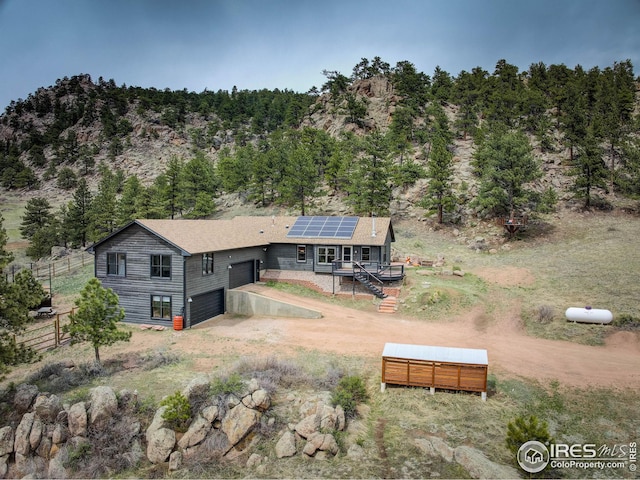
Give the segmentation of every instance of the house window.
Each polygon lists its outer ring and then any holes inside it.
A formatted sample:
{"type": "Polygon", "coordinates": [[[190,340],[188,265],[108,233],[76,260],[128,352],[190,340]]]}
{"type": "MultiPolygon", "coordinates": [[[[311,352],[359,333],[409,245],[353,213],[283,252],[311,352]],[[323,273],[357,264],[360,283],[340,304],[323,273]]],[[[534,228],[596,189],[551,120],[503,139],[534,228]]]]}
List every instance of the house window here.
{"type": "Polygon", "coordinates": [[[325,246],[319,246],[318,249],[318,264],[330,264],[335,261],[336,255],[337,247],[333,246],[329,247],[325,246]]]}
{"type": "Polygon", "coordinates": [[[208,275],[213,274],[214,268],[214,260],[213,253],[204,253],[202,256],[202,271],[203,275],[208,275]]]}
{"type": "Polygon", "coordinates": [[[151,255],[151,277],[166,278],[171,278],[171,255],[151,255]]]}
{"type": "Polygon", "coordinates": [[[361,252],[361,261],[364,262],[370,262],[371,260],[371,247],[362,247],[361,252]]]}
{"type": "Polygon", "coordinates": [[[126,276],[126,254],[122,253],[107,253],[107,275],[122,276],[126,276]]]}
{"type": "Polygon", "coordinates": [[[297,248],[297,262],[306,262],[306,245],[298,245],[297,248]]]}
{"type": "Polygon", "coordinates": [[[171,319],[171,297],[169,296],[153,295],[151,299],[151,314],[152,318],[165,319],[171,319]]]}

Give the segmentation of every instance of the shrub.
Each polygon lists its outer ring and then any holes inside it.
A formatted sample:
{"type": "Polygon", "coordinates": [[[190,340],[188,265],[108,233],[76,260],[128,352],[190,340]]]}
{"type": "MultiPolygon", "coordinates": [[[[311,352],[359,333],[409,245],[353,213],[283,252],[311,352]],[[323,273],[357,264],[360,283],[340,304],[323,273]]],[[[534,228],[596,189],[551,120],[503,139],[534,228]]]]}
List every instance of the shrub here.
{"type": "Polygon", "coordinates": [[[640,319],[633,316],[629,314],[621,314],[614,320],[613,324],[617,327],[624,330],[640,330],[640,319]]]}
{"type": "Polygon", "coordinates": [[[335,406],[340,405],[343,409],[347,417],[355,417],[357,404],[365,402],[368,398],[365,385],[361,377],[357,376],[348,376],[342,378],[335,389],[332,394],[332,404],[335,406]]]}
{"type": "Polygon", "coordinates": [[[211,389],[211,393],[214,395],[218,395],[233,394],[240,393],[244,387],[244,383],[242,379],[238,373],[233,373],[227,377],[218,378],[214,380],[211,389]]]}
{"type": "Polygon", "coordinates": [[[309,384],[312,380],[311,376],[292,360],[280,359],[274,356],[267,357],[244,357],[234,367],[235,373],[241,375],[245,378],[254,378],[258,380],[260,387],[266,390],[270,393],[276,392],[279,387],[287,388],[291,388],[298,385],[304,385],[309,384]]]}
{"type": "Polygon", "coordinates": [[[537,307],[536,314],[537,321],[542,324],[548,324],[552,322],[555,316],[555,312],[553,307],[549,305],[541,305],[537,307]]]}
{"type": "Polygon", "coordinates": [[[554,441],[548,430],[547,422],[544,421],[540,422],[536,416],[532,415],[527,418],[523,416],[519,416],[507,425],[506,445],[515,457],[521,445],[529,441],[536,440],[547,445],[554,441]]]}
{"type": "Polygon", "coordinates": [[[160,402],[160,406],[165,406],[167,407],[162,416],[163,419],[169,423],[170,427],[179,432],[186,432],[191,415],[191,408],[188,400],[181,392],[177,391],[172,395],[165,398],[160,402]]]}

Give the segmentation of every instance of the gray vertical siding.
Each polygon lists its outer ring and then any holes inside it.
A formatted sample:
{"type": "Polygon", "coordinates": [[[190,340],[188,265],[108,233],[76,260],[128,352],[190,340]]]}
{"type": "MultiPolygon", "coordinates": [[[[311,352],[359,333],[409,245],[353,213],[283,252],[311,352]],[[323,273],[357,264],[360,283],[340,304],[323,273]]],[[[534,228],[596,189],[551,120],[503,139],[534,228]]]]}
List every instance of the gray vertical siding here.
{"type": "Polygon", "coordinates": [[[101,244],[95,249],[95,275],[102,283],[104,287],[112,289],[119,297],[120,306],[125,309],[125,322],[144,323],[151,322],[151,295],[171,295],[172,305],[171,317],[182,314],[183,304],[183,258],[180,250],[168,244],[139,226],[134,224],[117,235],[101,244]],[[150,270],[151,254],[171,255],[171,278],[152,278],[150,270]],[[126,254],[126,273],[125,277],[106,275],[107,252],[118,252],[126,254]]]}
{"type": "Polygon", "coordinates": [[[202,254],[195,254],[187,258],[186,264],[187,278],[187,296],[193,296],[221,288],[228,288],[229,282],[229,265],[243,262],[251,260],[257,260],[263,262],[262,265],[266,264],[266,254],[260,246],[251,248],[214,252],[214,272],[210,275],[202,275],[202,254]]]}

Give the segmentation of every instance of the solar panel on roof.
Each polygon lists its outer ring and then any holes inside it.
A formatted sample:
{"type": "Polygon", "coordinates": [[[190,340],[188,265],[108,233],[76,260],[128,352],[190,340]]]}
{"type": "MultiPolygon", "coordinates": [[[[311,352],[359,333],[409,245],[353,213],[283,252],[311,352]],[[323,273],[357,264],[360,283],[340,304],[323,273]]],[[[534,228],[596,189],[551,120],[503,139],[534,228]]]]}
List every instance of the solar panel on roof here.
{"type": "Polygon", "coordinates": [[[358,222],[358,217],[301,216],[296,219],[296,221],[287,234],[288,238],[352,238],[354,232],[358,222]]]}

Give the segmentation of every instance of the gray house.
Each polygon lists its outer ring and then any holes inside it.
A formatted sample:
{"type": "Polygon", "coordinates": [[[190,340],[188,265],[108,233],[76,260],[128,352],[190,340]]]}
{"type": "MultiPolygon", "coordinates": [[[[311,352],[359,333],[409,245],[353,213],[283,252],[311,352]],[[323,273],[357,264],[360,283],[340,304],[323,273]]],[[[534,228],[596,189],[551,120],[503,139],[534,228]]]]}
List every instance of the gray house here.
{"type": "Polygon", "coordinates": [[[225,295],[227,290],[258,281],[265,269],[296,270],[354,277],[366,284],[372,274],[384,280],[397,279],[399,272],[390,270],[390,245],[395,239],[390,218],[352,217],[265,217],[251,216],[222,220],[135,220],[91,246],[88,251],[94,254],[95,275],[103,285],[118,294],[128,322],[167,325],[178,315],[186,316],[186,328],[225,312],[225,295]]]}

